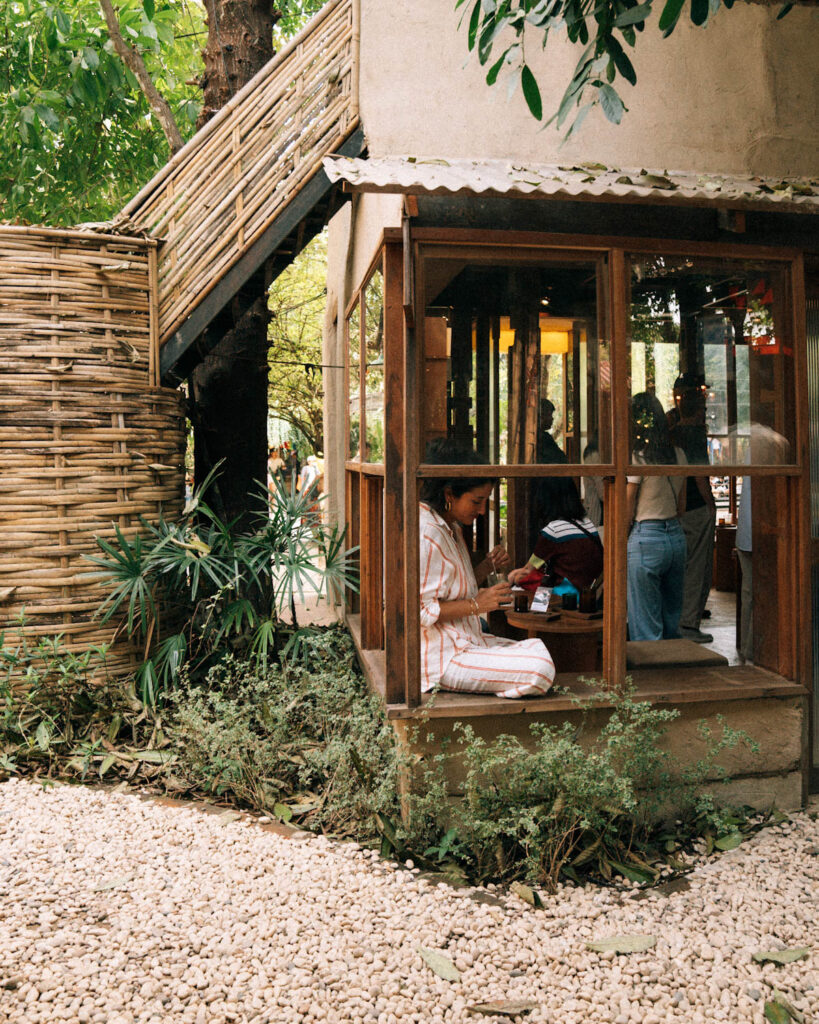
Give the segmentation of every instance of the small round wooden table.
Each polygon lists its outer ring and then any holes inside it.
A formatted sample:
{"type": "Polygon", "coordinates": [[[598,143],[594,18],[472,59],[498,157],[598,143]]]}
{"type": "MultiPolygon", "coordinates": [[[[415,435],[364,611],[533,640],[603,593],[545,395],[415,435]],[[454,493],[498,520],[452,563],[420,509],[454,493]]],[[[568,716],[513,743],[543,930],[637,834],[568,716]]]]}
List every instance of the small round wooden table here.
{"type": "Polygon", "coordinates": [[[542,637],[554,661],[557,672],[597,672],[602,668],[600,644],[603,628],[602,618],[584,618],[562,614],[523,612],[511,610],[505,612],[508,625],[524,630],[529,638],[542,637]]]}

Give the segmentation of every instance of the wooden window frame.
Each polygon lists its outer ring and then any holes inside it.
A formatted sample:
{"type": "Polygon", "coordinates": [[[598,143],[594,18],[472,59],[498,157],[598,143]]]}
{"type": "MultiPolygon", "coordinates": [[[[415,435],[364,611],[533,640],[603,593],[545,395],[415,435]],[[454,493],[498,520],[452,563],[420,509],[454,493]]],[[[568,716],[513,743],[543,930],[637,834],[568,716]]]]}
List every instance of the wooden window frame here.
{"type": "MultiPolygon", "coordinates": [[[[786,466],[720,466],[723,474],[792,478],[789,514],[793,531],[790,566],[793,581],[787,608],[792,617],[793,677],[801,689],[811,669],[809,631],[796,629],[795,622],[810,620],[810,581],[806,565],[809,540],[809,509],[807,487],[807,442],[805,322],[803,266],[801,252],[786,248],[664,239],[572,237],[526,233],[424,228],[408,231],[405,223],[401,253],[403,264],[403,297],[412,296],[415,302],[403,320],[402,430],[392,437],[403,447],[403,639],[403,706],[410,710],[420,704],[420,628],[418,550],[418,499],[421,480],[434,476],[503,478],[549,476],[591,476],[605,479],[607,522],[605,565],[609,599],[604,610],[603,678],[613,685],[626,677],[626,479],[628,475],[712,475],[710,468],[632,466],[627,431],[614,429],[628,419],[628,316],[627,267],[629,258],[645,254],[690,255],[784,263],[790,294],[789,311],[793,335],[796,418],[795,462],[786,466]],[[421,462],[418,425],[421,409],[418,382],[422,380],[422,340],[416,336],[415,324],[422,324],[423,269],[426,258],[465,257],[477,250],[484,261],[498,261],[506,255],[540,261],[544,249],[557,261],[564,254],[580,260],[605,253],[608,257],[608,333],[611,340],[612,384],[612,462],[594,465],[576,464],[540,467],[531,465],[431,466],[421,462]]],[[[401,689],[388,671],[386,701],[393,704],[401,689]]],[[[387,468],[387,487],[398,485],[387,468]]],[[[399,671],[399,658],[392,658],[392,671],[399,671]]],[[[397,292],[397,272],[391,281],[397,292]]],[[[390,617],[386,642],[390,645],[390,617]]],[[[385,273],[385,304],[388,289],[385,273]]]]}

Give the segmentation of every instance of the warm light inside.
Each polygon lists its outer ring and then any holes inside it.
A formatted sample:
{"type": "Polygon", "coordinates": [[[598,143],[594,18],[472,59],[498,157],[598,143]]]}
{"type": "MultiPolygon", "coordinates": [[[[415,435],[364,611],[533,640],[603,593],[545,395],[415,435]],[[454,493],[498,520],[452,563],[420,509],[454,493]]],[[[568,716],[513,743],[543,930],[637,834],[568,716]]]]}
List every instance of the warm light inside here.
{"type": "MultiPolygon", "coordinates": [[[[571,320],[550,317],[543,312],[539,316],[540,336],[541,341],[540,348],[541,354],[567,354],[571,346],[571,337],[575,323],[571,320]]],[[[500,316],[499,352],[506,353],[515,342],[515,333],[511,326],[510,316],[500,316]]]]}

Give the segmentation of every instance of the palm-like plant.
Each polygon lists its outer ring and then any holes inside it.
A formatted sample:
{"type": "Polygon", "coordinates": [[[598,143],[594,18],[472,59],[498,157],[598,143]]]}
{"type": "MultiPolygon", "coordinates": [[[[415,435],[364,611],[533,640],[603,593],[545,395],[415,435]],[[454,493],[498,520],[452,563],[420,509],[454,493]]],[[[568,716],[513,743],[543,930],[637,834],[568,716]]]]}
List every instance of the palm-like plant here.
{"type": "Polygon", "coordinates": [[[277,481],[272,493],[263,487],[264,507],[249,533],[237,533],[203,501],[212,474],[190,499],[179,521],[171,522],[161,515],[155,524],[142,520],[144,532],[129,538],[116,526],[114,541],[96,538],[102,553],[88,558],[99,568],[88,575],[109,590],[98,611],[103,622],[120,621],[119,629],[141,645],[144,659],[136,675],[138,692],[145,703],[154,704],[176,683],[184,666],[190,679],[199,679],[215,661],[229,652],[243,652],[264,667],[276,660],[298,635],[295,602],[310,592],[336,602],[344,588],[358,589],[353,550],[344,547],[344,533],[321,522],[320,497],[312,490],[298,494],[294,482],[277,481]],[[282,619],[289,610],[292,622],[282,619]]]}

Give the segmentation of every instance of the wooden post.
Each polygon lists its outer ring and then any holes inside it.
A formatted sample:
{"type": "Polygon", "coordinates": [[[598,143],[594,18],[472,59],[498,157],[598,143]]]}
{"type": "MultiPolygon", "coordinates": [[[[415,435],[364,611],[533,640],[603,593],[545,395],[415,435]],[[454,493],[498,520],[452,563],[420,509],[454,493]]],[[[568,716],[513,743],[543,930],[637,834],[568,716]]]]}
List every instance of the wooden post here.
{"type": "Polygon", "coordinates": [[[627,546],[629,527],[627,520],[626,469],[630,460],[630,432],[628,428],[630,413],[630,398],[628,391],[630,354],[627,341],[628,295],[624,250],[614,249],[611,254],[609,284],[610,305],[609,318],[611,343],[613,418],[615,423],[613,460],[618,470],[613,481],[607,480],[604,490],[606,525],[606,542],[604,556],[604,572],[605,578],[603,674],[609,685],[624,681],[626,670],[627,585],[627,546]]]}
{"type": "MultiPolygon", "coordinates": [[[[402,401],[404,444],[403,500],[404,514],[404,558],[406,587],[404,595],[405,651],[404,683],[406,704],[410,707],[418,706],[421,701],[419,544],[418,481],[417,476],[420,459],[419,418],[420,405],[419,384],[421,377],[420,367],[423,339],[420,344],[415,328],[404,326],[404,387],[402,401]]],[[[422,283],[413,290],[416,297],[425,295],[422,283]]],[[[415,324],[424,324],[424,318],[416,312],[415,324]]],[[[423,273],[423,268],[416,268],[416,273],[423,273]]]]}
{"type": "Polygon", "coordinates": [[[372,476],[362,473],[361,478],[362,493],[361,498],[361,599],[362,621],[361,627],[362,645],[363,649],[382,649],[384,644],[383,596],[384,592],[383,579],[384,553],[382,488],[383,482],[381,476],[372,476]]]}
{"type": "Polygon", "coordinates": [[[405,358],[403,305],[405,286],[404,278],[406,253],[402,253],[402,246],[386,245],[384,256],[384,351],[385,373],[385,467],[384,490],[384,538],[389,550],[388,568],[388,582],[384,589],[386,703],[400,703],[405,701],[405,650],[406,636],[405,611],[405,563],[404,476],[405,470],[404,405],[405,358]]]}

